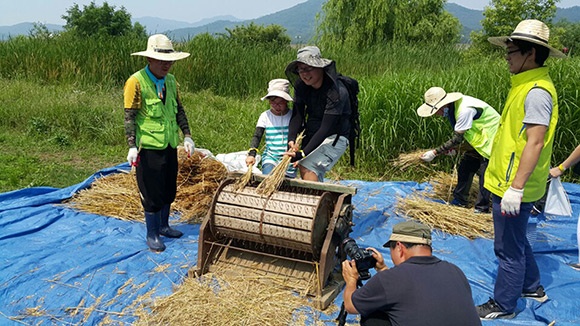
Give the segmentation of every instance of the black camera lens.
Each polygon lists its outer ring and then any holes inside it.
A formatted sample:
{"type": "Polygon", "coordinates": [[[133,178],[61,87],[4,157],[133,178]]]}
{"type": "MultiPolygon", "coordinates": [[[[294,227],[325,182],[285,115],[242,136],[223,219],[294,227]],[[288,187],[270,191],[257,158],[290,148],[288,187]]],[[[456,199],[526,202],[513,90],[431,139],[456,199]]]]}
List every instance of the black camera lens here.
{"type": "Polygon", "coordinates": [[[361,280],[364,280],[370,278],[370,274],[369,269],[374,267],[376,264],[376,259],[372,256],[372,252],[368,250],[359,248],[354,239],[348,237],[343,240],[342,245],[344,253],[349,257],[354,260],[361,280]]]}

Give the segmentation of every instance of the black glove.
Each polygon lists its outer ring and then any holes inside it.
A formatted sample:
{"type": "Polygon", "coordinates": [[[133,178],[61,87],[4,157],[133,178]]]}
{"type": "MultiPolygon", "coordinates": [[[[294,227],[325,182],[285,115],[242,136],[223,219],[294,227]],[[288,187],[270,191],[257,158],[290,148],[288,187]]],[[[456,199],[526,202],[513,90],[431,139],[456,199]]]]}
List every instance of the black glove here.
{"type": "Polygon", "coordinates": [[[301,160],[306,156],[302,150],[295,152],[295,156],[291,158],[290,162],[293,163],[301,160]]]}

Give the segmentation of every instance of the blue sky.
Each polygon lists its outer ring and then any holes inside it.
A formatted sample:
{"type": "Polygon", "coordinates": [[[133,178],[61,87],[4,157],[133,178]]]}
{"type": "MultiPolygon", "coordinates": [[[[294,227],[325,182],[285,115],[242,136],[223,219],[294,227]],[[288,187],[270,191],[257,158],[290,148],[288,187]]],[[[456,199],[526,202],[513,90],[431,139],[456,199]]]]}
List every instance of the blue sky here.
{"type": "MultiPolygon", "coordinates": [[[[108,4],[117,8],[124,6],[133,18],[148,16],[170,19],[193,23],[203,19],[224,15],[231,15],[241,19],[250,19],[259,17],[288,8],[307,0],[106,0],[108,4]]],[[[82,9],[84,5],[90,4],[91,0],[2,0],[0,11],[0,26],[8,26],[24,22],[38,22],[46,24],[64,24],[61,16],[76,3],[82,9]]],[[[490,2],[483,0],[448,0],[471,9],[481,9],[490,2]]],[[[558,7],[569,7],[580,4],[578,0],[561,0],[558,7]]],[[[97,5],[101,6],[104,0],[93,0],[97,5]]]]}

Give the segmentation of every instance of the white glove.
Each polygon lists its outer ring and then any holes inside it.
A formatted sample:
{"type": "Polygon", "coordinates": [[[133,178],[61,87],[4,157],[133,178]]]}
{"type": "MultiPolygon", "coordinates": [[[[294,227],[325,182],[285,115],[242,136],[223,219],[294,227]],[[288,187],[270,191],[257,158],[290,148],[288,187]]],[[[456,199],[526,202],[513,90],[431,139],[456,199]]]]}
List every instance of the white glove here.
{"type": "Polygon", "coordinates": [[[189,158],[192,155],[195,149],[195,145],[193,140],[189,137],[185,137],[184,140],[184,148],[189,158]]]}
{"type": "Polygon", "coordinates": [[[518,215],[520,211],[520,207],[523,195],[524,189],[516,189],[510,186],[508,190],[504,194],[501,201],[501,211],[502,215],[518,215]]]}
{"type": "Polygon", "coordinates": [[[437,155],[435,150],[431,150],[421,155],[420,159],[426,162],[431,162],[437,155]]]}
{"type": "Polygon", "coordinates": [[[128,163],[132,166],[137,166],[138,153],[138,149],[135,147],[131,147],[128,152],[127,159],[128,163]]]}

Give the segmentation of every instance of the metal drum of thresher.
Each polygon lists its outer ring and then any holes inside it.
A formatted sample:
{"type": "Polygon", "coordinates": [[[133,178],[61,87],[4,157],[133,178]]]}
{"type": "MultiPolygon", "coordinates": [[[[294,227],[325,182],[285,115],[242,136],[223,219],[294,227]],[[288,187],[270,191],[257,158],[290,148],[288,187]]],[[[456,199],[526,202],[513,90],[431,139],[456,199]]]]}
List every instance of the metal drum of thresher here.
{"type": "Polygon", "coordinates": [[[327,191],[297,187],[284,187],[267,198],[256,193],[256,187],[246,187],[240,191],[234,191],[234,183],[225,183],[219,188],[213,203],[211,218],[212,231],[217,238],[228,238],[276,247],[311,254],[314,259],[318,258],[325,239],[328,225],[335,208],[336,196],[327,191]]]}

